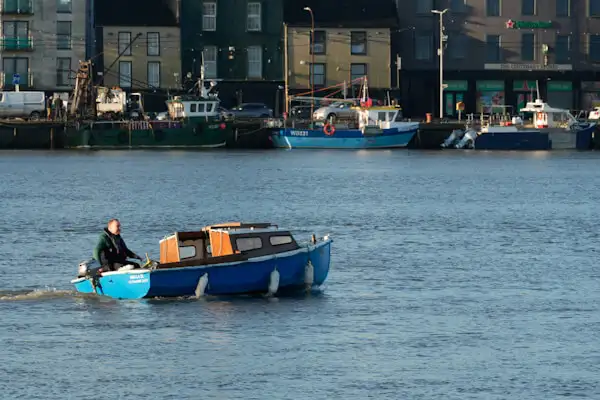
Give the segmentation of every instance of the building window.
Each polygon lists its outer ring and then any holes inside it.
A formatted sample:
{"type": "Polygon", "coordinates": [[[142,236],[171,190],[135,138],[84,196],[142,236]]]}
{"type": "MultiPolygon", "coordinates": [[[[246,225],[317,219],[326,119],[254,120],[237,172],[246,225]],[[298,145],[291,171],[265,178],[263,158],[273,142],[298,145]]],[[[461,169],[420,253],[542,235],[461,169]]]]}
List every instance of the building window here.
{"type": "Polygon", "coordinates": [[[131,45],[131,32],[119,32],[118,35],[118,47],[119,55],[127,56],[131,56],[132,53],[130,43],[131,45]]]}
{"type": "Polygon", "coordinates": [[[29,67],[28,62],[30,61],[26,58],[18,57],[13,58],[7,57],[3,57],[2,62],[3,69],[4,75],[4,85],[12,85],[13,77],[14,74],[19,74],[21,79],[20,84],[24,86],[28,85],[29,67]]]}
{"type": "Polygon", "coordinates": [[[450,0],[450,8],[452,12],[458,12],[462,13],[467,11],[466,2],[466,0],[450,0]]]}
{"type": "Polygon", "coordinates": [[[119,86],[123,88],[132,88],[132,62],[128,61],[119,61],[119,86]]]}
{"type": "Polygon", "coordinates": [[[57,48],[62,50],[67,49],[72,49],[71,30],[71,21],[57,21],[57,48]]]}
{"type": "Polygon", "coordinates": [[[596,17],[600,16],[600,0],[589,0],[589,16],[592,17],[596,17]]]}
{"type": "Polygon", "coordinates": [[[486,0],[486,10],[487,16],[501,16],[501,0],[486,0]]]}
{"type": "MultiPolygon", "coordinates": [[[[314,43],[312,43],[311,48],[311,54],[325,54],[326,52],[326,32],[324,31],[314,31],[314,43]]],[[[312,35],[309,31],[309,36],[312,42],[312,35]]]]}
{"type": "Polygon", "coordinates": [[[247,74],[248,78],[262,78],[262,46],[251,46],[247,48],[247,60],[248,64],[247,69],[247,74]]]}
{"type": "Polygon", "coordinates": [[[202,17],[202,29],[205,31],[216,31],[217,6],[217,2],[204,2],[202,8],[203,12],[202,17]]]}
{"type": "Polygon", "coordinates": [[[486,61],[496,62],[501,61],[502,57],[501,50],[501,40],[500,35],[487,35],[486,40],[486,61]]]}
{"type": "Polygon", "coordinates": [[[424,14],[431,15],[431,11],[433,8],[433,0],[414,0],[416,3],[416,13],[420,14],[424,14]]]}
{"type": "Polygon", "coordinates": [[[535,60],[535,34],[531,33],[523,33],[521,41],[521,59],[524,61],[531,61],[535,60]]]}
{"type": "Polygon", "coordinates": [[[361,80],[359,83],[362,82],[362,77],[363,78],[368,75],[367,74],[367,64],[361,63],[363,64],[351,64],[351,78],[352,84],[355,84],[355,81],[361,80]]]}
{"type": "Polygon", "coordinates": [[[325,64],[321,63],[316,63],[311,65],[310,72],[310,83],[316,86],[324,86],[326,82],[325,71],[325,64]]]}
{"type": "Polygon", "coordinates": [[[463,59],[466,57],[468,38],[466,35],[460,33],[456,33],[450,37],[448,45],[449,49],[450,56],[455,59],[463,59]]]}
{"type": "Polygon", "coordinates": [[[590,61],[595,62],[600,62],[600,35],[598,34],[592,34],[589,38],[589,55],[590,61]]]}
{"type": "Polygon", "coordinates": [[[559,17],[569,17],[571,14],[571,0],[556,0],[556,16],[559,17]]]}
{"type": "Polygon", "coordinates": [[[149,87],[154,88],[160,88],[161,74],[161,63],[156,61],[151,61],[147,63],[147,82],[149,87]]]}
{"type": "Polygon", "coordinates": [[[147,35],[147,55],[150,56],[160,56],[160,33],[156,32],[148,32],[147,35]]]}
{"type": "Polygon", "coordinates": [[[70,86],[71,82],[70,83],[71,63],[71,58],[57,58],[57,86],[70,86]]]}
{"type": "Polygon", "coordinates": [[[430,60],[432,55],[432,33],[427,34],[421,33],[416,35],[415,36],[415,45],[414,49],[415,53],[415,60],[430,60]]]}
{"type": "Polygon", "coordinates": [[[205,71],[205,77],[210,79],[211,78],[218,78],[217,69],[217,46],[206,46],[203,51],[203,59],[205,71]]]}
{"type": "Polygon", "coordinates": [[[532,16],[536,15],[536,4],[537,0],[522,0],[522,15],[525,16],[532,16]]]}
{"type": "Polygon", "coordinates": [[[351,32],[351,55],[367,55],[367,33],[363,31],[358,32],[351,32]]]}
{"type": "Polygon", "coordinates": [[[257,2],[252,2],[247,4],[247,31],[252,31],[257,32],[261,31],[261,14],[262,10],[261,3],[257,2]]]}
{"type": "Polygon", "coordinates": [[[71,13],[72,11],[72,0],[57,0],[57,13],[71,13]]]}
{"type": "Polygon", "coordinates": [[[557,35],[555,43],[555,58],[557,63],[568,63],[570,60],[570,35],[557,35]]]}
{"type": "Polygon", "coordinates": [[[3,21],[3,33],[2,46],[0,50],[8,50],[6,51],[15,50],[30,49],[32,45],[29,33],[29,25],[28,21],[3,21]]]}

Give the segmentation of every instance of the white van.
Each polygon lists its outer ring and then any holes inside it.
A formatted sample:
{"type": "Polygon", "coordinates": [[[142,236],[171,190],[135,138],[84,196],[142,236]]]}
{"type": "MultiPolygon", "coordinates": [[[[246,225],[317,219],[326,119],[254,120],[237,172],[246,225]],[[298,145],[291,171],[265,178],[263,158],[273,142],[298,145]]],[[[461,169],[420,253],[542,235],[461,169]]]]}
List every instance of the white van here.
{"type": "Polygon", "coordinates": [[[46,108],[45,93],[42,91],[30,91],[8,92],[0,92],[0,118],[23,118],[38,119],[46,114],[46,108]]]}

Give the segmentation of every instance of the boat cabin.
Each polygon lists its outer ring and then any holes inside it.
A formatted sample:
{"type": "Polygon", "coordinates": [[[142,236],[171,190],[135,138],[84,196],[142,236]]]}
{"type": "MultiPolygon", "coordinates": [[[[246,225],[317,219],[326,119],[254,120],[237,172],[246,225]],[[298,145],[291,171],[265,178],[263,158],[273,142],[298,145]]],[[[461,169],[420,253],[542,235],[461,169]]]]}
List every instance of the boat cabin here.
{"type": "Polygon", "coordinates": [[[171,100],[167,101],[168,112],[171,119],[192,118],[213,118],[219,116],[219,107],[220,103],[218,99],[208,98],[210,99],[196,97],[196,96],[184,98],[178,96],[171,100]]]}
{"type": "Polygon", "coordinates": [[[381,129],[387,129],[392,128],[403,122],[403,114],[400,106],[375,106],[377,107],[364,108],[360,108],[357,110],[358,116],[359,128],[362,129],[368,127],[375,127],[381,129]]]}
{"type": "Polygon", "coordinates": [[[198,265],[240,260],[290,251],[298,249],[299,246],[290,232],[286,230],[280,230],[276,225],[265,223],[243,223],[235,222],[204,227],[201,231],[183,232],[176,232],[166,237],[160,241],[160,264],[178,264],[169,266],[198,265]]]}
{"type": "Polygon", "coordinates": [[[568,111],[570,110],[556,108],[552,107],[540,99],[537,99],[533,102],[527,102],[525,107],[519,110],[521,113],[528,114],[532,114],[532,118],[535,128],[541,129],[544,128],[566,128],[577,123],[576,118],[568,111]]]}

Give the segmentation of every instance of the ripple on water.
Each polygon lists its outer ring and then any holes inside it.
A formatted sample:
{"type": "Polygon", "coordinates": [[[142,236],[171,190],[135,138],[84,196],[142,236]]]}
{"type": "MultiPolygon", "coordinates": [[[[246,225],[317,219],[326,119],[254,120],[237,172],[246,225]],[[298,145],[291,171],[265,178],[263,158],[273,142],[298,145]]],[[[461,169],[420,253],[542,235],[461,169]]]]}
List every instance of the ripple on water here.
{"type": "Polygon", "coordinates": [[[113,398],[133,399],[160,398],[252,399],[283,398],[532,399],[571,397],[600,398],[597,382],[599,358],[595,347],[600,335],[597,257],[599,185],[598,160],[595,153],[381,152],[242,152],[9,152],[0,154],[2,174],[0,218],[0,266],[0,341],[3,345],[0,390],[6,398],[48,399],[113,398]],[[314,232],[334,237],[331,274],[322,292],[269,300],[258,297],[120,301],[76,294],[69,282],[79,261],[89,258],[97,236],[109,217],[122,219],[125,238],[132,249],[157,257],[158,240],[170,231],[230,220],[267,220],[292,229],[304,240],[314,232]]]}

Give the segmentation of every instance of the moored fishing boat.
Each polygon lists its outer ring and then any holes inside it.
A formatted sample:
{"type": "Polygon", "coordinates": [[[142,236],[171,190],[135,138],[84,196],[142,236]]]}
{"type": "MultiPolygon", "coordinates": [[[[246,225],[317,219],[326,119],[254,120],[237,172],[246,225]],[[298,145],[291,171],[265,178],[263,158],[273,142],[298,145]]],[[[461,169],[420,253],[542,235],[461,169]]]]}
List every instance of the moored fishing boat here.
{"type": "Polygon", "coordinates": [[[589,147],[597,124],[578,121],[568,110],[552,107],[538,98],[532,102],[527,102],[525,107],[520,109],[521,116],[515,116],[495,124],[490,121],[482,122],[479,129],[470,128],[464,131],[454,131],[441,146],[448,148],[469,148],[481,150],[526,150],[579,149],[583,150],[589,147]],[[522,116],[531,115],[533,126],[524,126],[522,116]]]}
{"type": "Polygon", "coordinates": [[[71,281],[79,293],[93,293],[119,299],[136,299],[152,297],[168,297],[262,293],[273,295],[283,291],[306,290],[322,285],[327,277],[330,265],[330,253],[332,240],[327,236],[318,239],[313,235],[309,243],[299,244],[289,230],[280,230],[276,225],[266,223],[227,223],[205,227],[200,231],[176,232],[160,241],[160,262],[149,260],[140,269],[126,266],[117,271],[103,272],[95,262],[82,262],[77,277],[71,281]]]}
{"type": "Polygon", "coordinates": [[[372,101],[368,95],[367,77],[363,77],[362,96],[359,107],[351,107],[352,115],[356,115],[356,121],[349,126],[335,125],[332,120],[327,120],[323,123],[322,128],[315,128],[314,115],[312,127],[308,128],[285,127],[276,131],[272,135],[273,145],[278,148],[310,148],[333,149],[371,149],[402,148],[407,146],[419,129],[419,123],[403,121],[402,109],[398,106],[372,106],[372,101]]]}
{"type": "MultiPolygon", "coordinates": [[[[205,148],[225,147],[228,141],[232,140],[234,136],[231,122],[226,119],[221,111],[220,100],[212,90],[216,85],[215,81],[210,83],[209,88],[205,88],[204,73],[205,68],[201,67],[201,76],[196,85],[196,93],[173,97],[166,101],[169,117],[165,120],[149,120],[137,117],[133,119],[116,121],[112,118],[105,120],[90,120],[76,124],[66,132],[66,148],[90,148],[94,149],[115,148],[205,148]]],[[[124,100],[117,98],[114,104],[107,100],[107,93],[115,92],[111,97],[124,96],[121,90],[105,91],[98,96],[97,103],[101,101],[104,108],[112,110],[111,106],[120,111],[124,106],[124,100]]]]}
{"type": "Polygon", "coordinates": [[[272,137],[275,148],[311,148],[334,149],[371,149],[402,148],[407,146],[419,129],[419,123],[402,121],[402,112],[399,107],[389,106],[373,107],[357,109],[358,119],[358,128],[352,128],[336,129],[335,125],[328,122],[324,124],[322,129],[309,129],[285,128],[273,133],[272,137]]]}
{"type": "Polygon", "coordinates": [[[234,137],[230,122],[222,120],[222,116],[219,110],[219,100],[215,98],[191,95],[189,96],[178,96],[167,101],[169,119],[149,121],[143,120],[115,121],[91,121],[80,124],[67,132],[66,147],[73,148],[174,148],[178,147],[195,148],[207,148],[224,147],[228,141],[234,137]]]}

